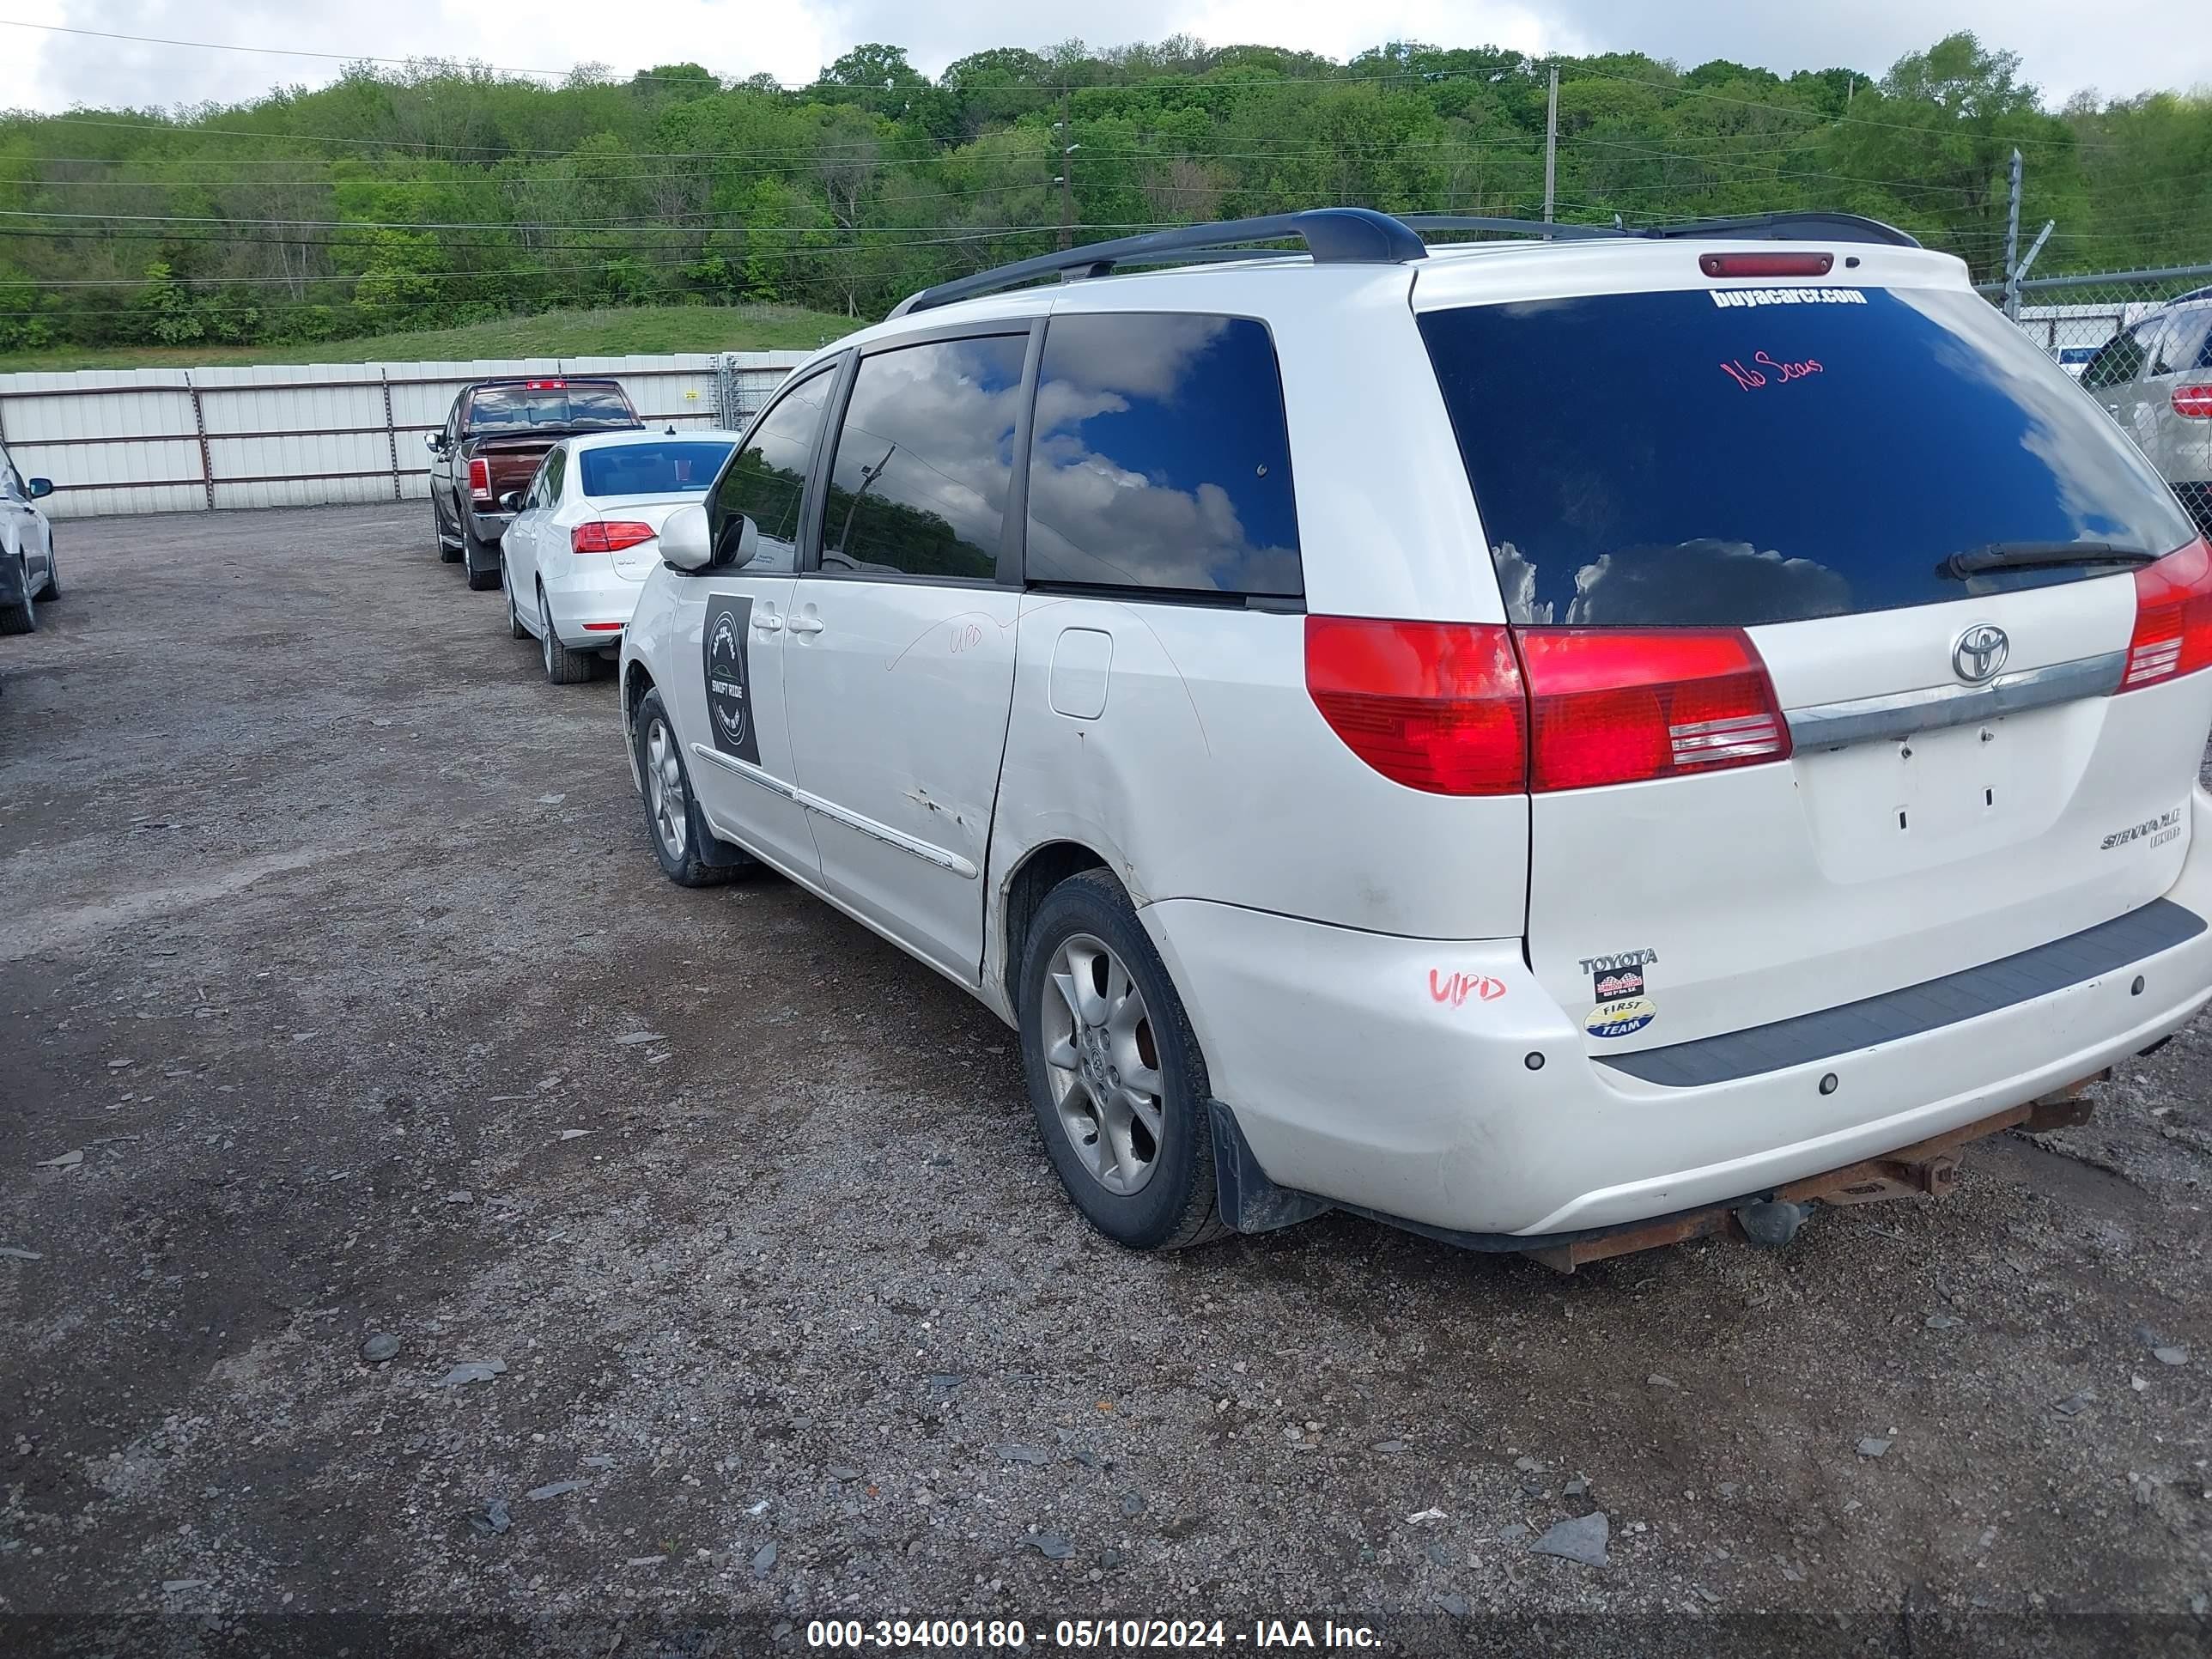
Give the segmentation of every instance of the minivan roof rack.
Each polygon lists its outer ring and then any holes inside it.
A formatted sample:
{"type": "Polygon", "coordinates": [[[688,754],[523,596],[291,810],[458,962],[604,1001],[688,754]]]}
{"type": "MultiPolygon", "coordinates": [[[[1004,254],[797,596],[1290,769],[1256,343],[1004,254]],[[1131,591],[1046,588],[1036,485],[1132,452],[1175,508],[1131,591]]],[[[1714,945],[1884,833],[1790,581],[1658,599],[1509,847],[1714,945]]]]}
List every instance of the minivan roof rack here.
{"type": "Polygon", "coordinates": [[[1031,258],[925,289],[901,301],[888,315],[894,318],[1012,287],[1036,277],[1074,272],[1093,276],[1108,275],[1118,264],[1163,255],[1223,248],[1243,243],[1301,238],[1315,263],[1403,263],[1425,258],[1428,250],[1419,236],[1397,219],[1363,208],[1328,208],[1149,232],[1031,258]]]}
{"type": "Polygon", "coordinates": [[[927,288],[906,297],[887,314],[894,319],[1052,276],[1102,277],[1122,264],[1198,262],[1262,256],[1224,252],[1254,243],[1301,238],[1315,263],[1404,264],[1426,258],[1429,250],[1420,234],[1425,231],[1489,231],[1561,240],[1710,237],[1733,240],[1820,240],[1875,242],[1917,248],[1921,244],[1904,231],[1858,215],[1824,212],[1787,212],[1630,228],[1473,216],[1438,215],[1389,216],[1370,209],[1339,207],[1182,227],[1111,240],[1028,258],[927,288]]]}

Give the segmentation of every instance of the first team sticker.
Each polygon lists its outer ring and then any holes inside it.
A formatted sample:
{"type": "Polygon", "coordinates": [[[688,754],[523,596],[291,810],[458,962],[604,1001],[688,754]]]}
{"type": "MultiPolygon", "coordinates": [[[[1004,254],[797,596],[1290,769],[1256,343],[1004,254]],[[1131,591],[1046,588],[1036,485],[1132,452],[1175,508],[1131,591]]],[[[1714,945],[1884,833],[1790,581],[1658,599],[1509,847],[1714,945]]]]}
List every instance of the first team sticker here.
{"type": "Polygon", "coordinates": [[[1645,969],[1658,960],[1656,951],[1646,949],[1579,960],[1582,969],[1591,975],[1595,1005],[1585,1018],[1585,1029],[1590,1036],[1601,1039],[1616,1039],[1642,1030],[1656,1018],[1657,1011],[1649,994],[1645,969]]]}
{"type": "Polygon", "coordinates": [[[705,698],[715,746],[720,751],[757,766],[760,761],[749,675],[748,638],[752,599],[748,596],[716,594],[708,600],[702,635],[702,651],[705,698]]]}

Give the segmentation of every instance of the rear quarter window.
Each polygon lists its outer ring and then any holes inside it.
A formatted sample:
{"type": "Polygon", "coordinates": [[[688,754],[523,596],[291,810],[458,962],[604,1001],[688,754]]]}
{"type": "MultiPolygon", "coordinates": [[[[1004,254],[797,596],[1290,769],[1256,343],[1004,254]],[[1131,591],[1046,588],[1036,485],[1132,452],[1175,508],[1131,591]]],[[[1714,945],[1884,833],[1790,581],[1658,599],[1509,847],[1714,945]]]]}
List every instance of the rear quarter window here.
{"type": "Polygon", "coordinates": [[[2106,416],[2036,346],[1985,301],[1962,290],[1718,288],[1579,297],[1425,312],[1419,319],[1513,620],[1580,625],[1752,625],[1898,608],[2112,574],[2110,566],[1990,572],[1963,581],[1937,573],[1948,556],[1996,543],[2098,541],[2166,553],[2194,533],[2163,483],[2106,416]]]}
{"type": "Polygon", "coordinates": [[[1109,313],[1054,317],[1048,325],[1041,363],[1029,476],[1025,573],[1031,580],[1174,593],[1297,597],[1304,592],[1290,451],[1277,358],[1266,325],[1252,319],[1198,314],[1109,313]]]}

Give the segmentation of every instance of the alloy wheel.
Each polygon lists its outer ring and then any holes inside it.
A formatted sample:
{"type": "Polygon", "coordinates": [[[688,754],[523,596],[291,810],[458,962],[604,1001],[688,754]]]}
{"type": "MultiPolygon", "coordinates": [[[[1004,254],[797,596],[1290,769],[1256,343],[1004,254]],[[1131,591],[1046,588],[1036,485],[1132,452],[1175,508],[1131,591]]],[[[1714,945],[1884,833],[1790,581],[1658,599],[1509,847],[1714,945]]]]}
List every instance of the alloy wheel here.
{"type": "Polygon", "coordinates": [[[654,831],[670,858],[679,863],[685,858],[688,832],[687,805],[682,770],[672,733],[664,719],[654,718],[647,730],[645,772],[648,804],[654,831]]]}
{"type": "Polygon", "coordinates": [[[1103,941],[1089,933],[1069,936],[1054,954],[1048,975],[1057,995],[1044,998],[1042,1011],[1043,1048],[1054,1103],[1062,1127],[1085,1170],[1108,1191],[1124,1197],[1143,1189],[1156,1172],[1164,1139],[1164,1080],[1148,1009],[1126,965],[1103,941]]]}

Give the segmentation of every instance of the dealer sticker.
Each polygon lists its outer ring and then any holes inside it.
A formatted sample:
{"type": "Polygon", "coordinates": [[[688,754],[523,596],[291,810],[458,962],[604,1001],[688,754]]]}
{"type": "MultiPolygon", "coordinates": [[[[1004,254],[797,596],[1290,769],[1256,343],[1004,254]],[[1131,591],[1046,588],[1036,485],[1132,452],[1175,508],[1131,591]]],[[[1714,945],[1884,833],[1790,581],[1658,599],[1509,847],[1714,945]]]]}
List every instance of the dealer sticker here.
{"type": "Polygon", "coordinates": [[[1620,1038],[1641,1030],[1655,1018],[1657,1010],[1649,996],[1646,969],[1657,961],[1657,951],[1646,949],[1580,960],[1580,967],[1591,976],[1595,1005],[1585,1018],[1585,1029],[1590,1036],[1602,1039],[1620,1038]]]}

